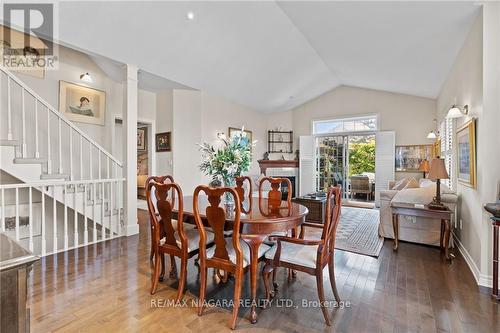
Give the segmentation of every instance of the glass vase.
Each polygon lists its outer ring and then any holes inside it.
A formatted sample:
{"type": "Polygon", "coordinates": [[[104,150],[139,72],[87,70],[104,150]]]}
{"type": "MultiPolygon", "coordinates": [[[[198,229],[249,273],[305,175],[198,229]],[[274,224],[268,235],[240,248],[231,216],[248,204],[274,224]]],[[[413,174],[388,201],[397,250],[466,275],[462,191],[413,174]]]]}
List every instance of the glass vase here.
{"type": "MultiPolygon", "coordinates": [[[[224,203],[226,210],[230,211],[234,211],[235,205],[235,203],[234,198],[232,194],[228,192],[227,191],[224,195],[224,203]]],[[[229,187],[234,188],[236,184],[235,181],[234,177],[230,177],[232,178],[226,179],[224,181],[224,187],[229,187]]]]}

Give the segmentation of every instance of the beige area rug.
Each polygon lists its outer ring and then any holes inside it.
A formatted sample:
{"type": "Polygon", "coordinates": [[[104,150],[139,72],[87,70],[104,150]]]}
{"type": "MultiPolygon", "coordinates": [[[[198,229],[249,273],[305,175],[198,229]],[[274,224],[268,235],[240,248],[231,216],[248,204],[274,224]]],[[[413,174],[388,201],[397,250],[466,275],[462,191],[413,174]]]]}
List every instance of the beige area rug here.
{"type": "Polygon", "coordinates": [[[378,236],[378,229],[380,221],[379,209],[370,209],[347,207],[343,206],[341,210],[341,217],[337,231],[335,246],[338,249],[369,256],[378,257],[384,242],[384,238],[378,236]]]}

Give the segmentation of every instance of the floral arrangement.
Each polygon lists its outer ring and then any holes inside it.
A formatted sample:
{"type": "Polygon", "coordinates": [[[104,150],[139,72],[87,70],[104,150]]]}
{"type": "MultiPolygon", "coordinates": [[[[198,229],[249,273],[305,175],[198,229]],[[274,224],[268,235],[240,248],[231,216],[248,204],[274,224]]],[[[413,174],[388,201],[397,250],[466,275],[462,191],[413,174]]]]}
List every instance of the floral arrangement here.
{"type": "Polygon", "coordinates": [[[250,142],[244,131],[244,126],[238,134],[228,138],[223,134],[218,134],[218,139],[222,141],[221,147],[216,149],[207,143],[199,144],[202,153],[203,161],[199,167],[204,174],[212,177],[212,185],[217,184],[219,187],[222,183],[228,186],[233,186],[235,181],[234,178],[249,170],[252,157],[252,147],[255,146],[256,141],[250,142]]]}

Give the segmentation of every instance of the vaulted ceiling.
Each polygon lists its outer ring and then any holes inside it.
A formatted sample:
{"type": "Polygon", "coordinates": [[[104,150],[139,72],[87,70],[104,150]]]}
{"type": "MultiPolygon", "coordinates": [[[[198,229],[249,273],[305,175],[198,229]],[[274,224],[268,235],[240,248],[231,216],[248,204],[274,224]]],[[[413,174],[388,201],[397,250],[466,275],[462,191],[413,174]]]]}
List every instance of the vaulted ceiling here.
{"type": "Polygon", "coordinates": [[[471,2],[254,2],[101,2],[59,2],[59,39],[62,43],[125,63],[133,64],[146,71],[181,84],[222,96],[257,110],[269,112],[290,109],[342,84],[436,98],[445,79],[480,7],[471,2]],[[194,20],[187,19],[187,12],[194,12],[194,20]]]}

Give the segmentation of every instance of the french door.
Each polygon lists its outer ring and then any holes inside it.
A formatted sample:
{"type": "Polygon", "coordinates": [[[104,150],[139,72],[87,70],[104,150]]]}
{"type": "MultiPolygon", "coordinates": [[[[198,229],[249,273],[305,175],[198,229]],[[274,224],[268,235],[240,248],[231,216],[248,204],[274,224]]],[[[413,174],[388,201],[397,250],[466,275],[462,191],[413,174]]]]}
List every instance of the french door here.
{"type": "Polygon", "coordinates": [[[316,187],[317,191],[327,191],[330,186],[335,186],[340,185],[342,188],[342,193],[344,198],[347,196],[349,167],[349,160],[348,156],[349,152],[348,147],[348,135],[338,135],[332,136],[316,137],[315,148],[316,146],[316,187]]]}

